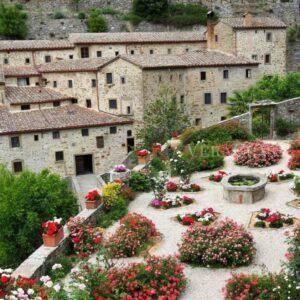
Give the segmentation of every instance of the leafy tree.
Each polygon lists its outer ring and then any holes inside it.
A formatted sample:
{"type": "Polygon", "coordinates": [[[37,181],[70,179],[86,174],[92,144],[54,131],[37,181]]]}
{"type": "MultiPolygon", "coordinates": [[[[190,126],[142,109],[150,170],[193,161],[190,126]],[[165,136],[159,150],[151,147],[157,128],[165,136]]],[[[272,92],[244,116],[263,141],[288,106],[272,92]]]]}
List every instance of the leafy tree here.
{"type": "Polygon", "coordinates": [[[156,142],[165,143],[171,136],[173,132],[181,132],[190,125],[188,118],[185,112],[184,106],[172,100],[173,95],[168,88],[164,88],[160,93],[155,101],[146,107],[144,117],[144,127],[138,131],[138,138],[142,140],[143,146],[150,149],[152,144],[156,142]]]}
{"type": "Polygon", "coordinates": [[[157,17],[162,15],[167,11],[168,7],[168,0],[134,0],[133,3],[133,13],[139,16],[146,18],[150,20],[156,19],[157,17]]]}
{"type": "Polygon", "coordinates": [[[105,19],[102,15],[101,10],[97,9],[93,9],[91,12],[87,21],[87,31],[90,32],[104,32],[108,31],[108,27],[107,23],[105,19]]]}
{"type": "Polygon", "coordinates": [[[64,222],[71,216],[77,213],[78,209],[76,198],[68,186],[67,182],[56,175],[52,174],[45,170],[38,174],[32,172],[26,171],[17,176],[8,171],[5,167],[0,165],[0,230],[0,265],[15,267],[30,255],[42,242],[42,237],[41,224],[46,221],[55,217],[62,217],[64,222]]]}
{"type": "Polygon", "coordinates": [[[278,75],[272,76],[265,76],[259,81],[254,85],[244,91],[238,91],[233,94],[229,99],[230,105],[230,114],[233,116],[238,115],[244,113],[248,111],[248,107],[250,103],[261,100],[272,100],[278,102],[291,98],[300,96],[300,72],[293,72],[295,73],[290,73],[283,77],[279,77],[278,75]]]}
{"type": "Polygon", "coordinates": [[[2,35],[10,38],[23,39],[26,37],[27,33],[27,28],[26,24],[27,14],[23,11],[21,7],[17,5],[13,6],[9,5],[0,4],[0,35],[2,35]]]}

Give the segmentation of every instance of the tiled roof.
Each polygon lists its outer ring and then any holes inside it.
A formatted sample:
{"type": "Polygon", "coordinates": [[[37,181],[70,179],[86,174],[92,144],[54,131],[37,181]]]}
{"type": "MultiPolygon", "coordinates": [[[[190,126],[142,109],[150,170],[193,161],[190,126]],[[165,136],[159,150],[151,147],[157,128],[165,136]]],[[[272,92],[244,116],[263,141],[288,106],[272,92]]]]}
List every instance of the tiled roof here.
{"type": "Polygon", "coordinates": [[[4,66],[3,69],[5,77],[15,77],[34,76],[38,76],[39,74],[39,73],[36,67],[32,66],[4,66]]]}
{"type": "Polygon", "coordinates": [[[222,18],[220,21],[227,24],[231,26],[235,29],[251,29],[255,28],[259,29],[259,28],[263,29],[274,28],[285,28],[287,27],[285,23],[280,20],[275,18],[265,17],[253,17],[253,21],[251,26],[247,26],[244,25],[244,18],[242,17],[233,17],[231,18],[222,18]]]}
{"type": "Polygon", "coordinates": [[[68,72],[89,71],[95,71],[100,67],[104,65],[109,61],[112,59],[104,58],[83,58],[85,59],[67,60],[63,60],[55,62],[45,64],[41,65],[38,67],[39,71],[43,73],[60,72],[68,72]]]}
{"type": "Polygon", "coordinates": [[[34,87],[28,86],[29,87],[9,86],[5,86],[5,93],[6,99],[11,105],[28,104],[47,103],[57,101],[69,100],[75,98],[63,94],[56,91],[52,89],[38,87],[34,87]]]}
{"type": "Polygon", "coordinates": [[[67,40],[10,40],[5,40],[0,42],[0,51],[18,51],[45,50],[67,49],[72,49],[75,47],[67,40]]]}
{"type": "Polygon", "coordinates": [[[7,108],[0,106],[0,135],[17,133],[36,132],[67,129],[82,128],[107,126],[128,124],[132,124],[133,121],[103,112],[98,112],[94,110],[78,106],[79,105],[68,105],[60,107],[48,109],[27,111],[14,113],[9,112],[7,108]]]}
{"type": "Polygon", "coordinates": [[[205,37],[196,31],[194,32],[126,32],[104,33],[74,33],[69,35],[69,39],[72,43],[77,44],[113,44],[152,43],[166,43],[193,42],[197,42],[206,41],[205,37]]]}
{"type": "Polygon", "coordinates": [[[204,67],[225,66],[255,65],[259,65],[257,62],[240,56],[235,56],[216,51],[211,51],[201,50],[196,52],[192,52],[180,55],[142,55],[120,56],[124,59],[144,69],[174,68],[204,67]]]}

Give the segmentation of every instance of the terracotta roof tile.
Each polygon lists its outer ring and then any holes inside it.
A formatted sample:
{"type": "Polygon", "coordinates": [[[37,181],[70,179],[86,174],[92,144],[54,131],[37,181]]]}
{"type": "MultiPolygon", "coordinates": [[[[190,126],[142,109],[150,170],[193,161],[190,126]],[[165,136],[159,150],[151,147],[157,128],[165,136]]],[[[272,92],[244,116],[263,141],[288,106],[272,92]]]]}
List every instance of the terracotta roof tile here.
{"type": "Polygon", "coordinates": [[[66,49],[73,49],[74,47],[72,43],[71,43],[67,40],[5,40],[0,42],[0,51],[21,51],[42,50],[47,50],[66,49]]]}
{"type": "Polygon", "coordinates": [[[36,67],[32,66],[4,66],[3,69],[5,77],[14,77],[33,76],[38,76],[39,74],[39,73],[36,67]]]}
{"type": "Polygon", "coordinates": [[[19,133],[48,131],[68,129],[81,128],[97,127],[119,125],[132,124],[133,121],[103,112],[98,112],[94,110],[78,106],[79,105],[69,105],[55,108],[13,113],[9,112],[7,108],[0,106],[0,135],[19,133]]]}
{"type": "Polygon", "coordinates": [[[233,17],[229,18],[223,18],[219,20],[231,26],[235,29],[248,29],[263,28],[261,29],[267,28],[265,29],[272,28],[285,28],[287,27],[285,23],[280,20],[275,18],[265,17],[253,17],[253,22],[251,26],[245,26],[244,23],[244,18],[242,17],[233,17]]]}
{"type": "Polygon", "coordinates": [[[5,86],[5,93],[6,99],[11,105],[28,104],[47,103],[57,101],[69,100],[75,98],[63,94],[52,89],[46,88],[26,86],[27,87],[11,86],[5,86]]]}

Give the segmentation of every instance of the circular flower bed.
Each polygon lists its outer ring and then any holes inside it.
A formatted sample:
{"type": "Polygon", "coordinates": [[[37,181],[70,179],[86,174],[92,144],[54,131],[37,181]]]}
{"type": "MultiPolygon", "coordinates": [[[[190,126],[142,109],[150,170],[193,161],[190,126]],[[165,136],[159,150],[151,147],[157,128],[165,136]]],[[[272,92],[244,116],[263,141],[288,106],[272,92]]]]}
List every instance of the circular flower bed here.
{"type": "Polygon", "coordinates": [[[278,163],[282,156],[282,151],[280,147],[276,145],[266,143],[260,142],[249,142],[241,145],[237,150],[234,156],[234,160],[237,165],[252,167],[266,167],[278,163]]]}
{"type": "Polygon", "coordinates": [[[250,264],[254,257],[256,251],[254,247],[252,235],[244,229],[244,227],[229,219],[226,219],[218,224],[205,227],[198,223],[196,223],[188,228],[187,232],[183,234],[182,243],[179,250],[181,261],[192,264],[209,267],[235,267],[250,264]]]}
{"type": "Polygon", "coordinates": [[[149,205],[157,209],[167,209],[179,207],[192,204],[194,201],[194,199],[188,196],[184,195],[185,196],[176,196],[176,197],[172,199],[166,198],[161,200],[159,199],[153,199],[149,205]]]}
{"type": "Polygon", "coordinates": [[[130,257],[137,255],[149,245],[153,243],[153,239],[158,236],[158,233],[155,226],[153,222],[144,216],[140,214],[134,213],[130,213],[121,219],[120,222],[121,226],[117,230],[109,239],[105,246],[108,256],[113,258],[130,257]]]}
{"type": "Polygon", "coordinates": [[[180,214],[176,216],[177,221],[184,225],[191,225],[197,222],[202,224],[203,226],[207,226],[214,222],[217,218],[219,214],[215,212],[213,208],[209,208],[205,209],[201,210],[203,211],[198,211],[194,213],[190,213],[180,214]]]}

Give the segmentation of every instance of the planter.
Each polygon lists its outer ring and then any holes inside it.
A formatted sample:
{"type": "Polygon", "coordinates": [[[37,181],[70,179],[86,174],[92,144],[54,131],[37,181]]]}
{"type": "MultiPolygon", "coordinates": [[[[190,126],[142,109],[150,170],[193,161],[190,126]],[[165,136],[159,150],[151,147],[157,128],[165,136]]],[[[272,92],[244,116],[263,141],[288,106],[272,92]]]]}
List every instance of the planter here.
{"type": "Polygon", "coordinates": [[[118,179],[122,179],[120,180],[126,179],[130,177],[131,172],[129,169],[124,172],[120,172],[110,171],[110,180],[109,178],[110,182],[116,181],[114,180],[118,179]]]}
{"type": "Polygon", "coordinates": [[[150,156],[149,154],[145,156],[138,156],[138,164],[143,165],[147,164],[150,160],[150,156]]]}
{"type": "Polygon", "coordinates": [[[161,145],[152,145],[152,153],[156,155],[156,154],[161,152],[161,145]]]}
{"type": "Polygon", "coordinates": [[[101,200],[91,201],[87,200],[86,202],[85,200],[86,209],[95,209],[101,204],[101,200]]]}
{"type": "Polygon", "coordinates": [[[64,235],[64,231],[63,227],[61,227],[56,234],[52,235],[53,236],[46,235],[48,234],[43,234],[43,245],[46,247],[56,247],[60,242],[63,239],[64,235]]]}

